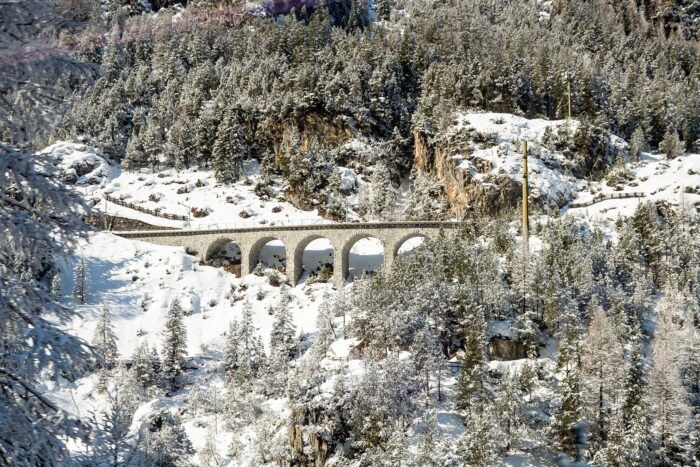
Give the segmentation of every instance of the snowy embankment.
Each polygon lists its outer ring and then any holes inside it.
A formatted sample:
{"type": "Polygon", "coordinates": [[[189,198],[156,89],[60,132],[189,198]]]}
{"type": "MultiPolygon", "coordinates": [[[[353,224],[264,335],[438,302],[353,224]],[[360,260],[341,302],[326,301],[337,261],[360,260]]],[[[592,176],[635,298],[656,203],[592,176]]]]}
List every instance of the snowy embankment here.
{"type": "Polygon", "coordinates": [[[605,181],[588,183],[578,194],[575,202],[586,202],[600,195],[640,192],[645,196],[641,198],[605,200],[584,208],[565,208],[562,212],[589,218],[594,221],[613,221],[619,216],[630,216],[640,202],[651,201],[664,201],[674,206],[682,207],[689,212],[696,212],[700,207],[700,154],[685,154],[669,161],[663,154],[642,153],[640,161],[627,164],[625,168],[616,170],[605,181]]]}

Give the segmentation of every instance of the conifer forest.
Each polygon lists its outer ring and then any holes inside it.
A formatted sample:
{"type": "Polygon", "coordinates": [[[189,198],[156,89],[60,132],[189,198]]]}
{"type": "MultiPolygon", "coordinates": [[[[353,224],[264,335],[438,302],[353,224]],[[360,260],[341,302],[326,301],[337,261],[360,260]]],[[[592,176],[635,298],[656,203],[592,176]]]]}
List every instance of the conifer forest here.
{"type": "Polygon", "coordinates": [[[700,466],[700,0],[0,0],[0,465],[23,467],[227,467],[700,466]]]}

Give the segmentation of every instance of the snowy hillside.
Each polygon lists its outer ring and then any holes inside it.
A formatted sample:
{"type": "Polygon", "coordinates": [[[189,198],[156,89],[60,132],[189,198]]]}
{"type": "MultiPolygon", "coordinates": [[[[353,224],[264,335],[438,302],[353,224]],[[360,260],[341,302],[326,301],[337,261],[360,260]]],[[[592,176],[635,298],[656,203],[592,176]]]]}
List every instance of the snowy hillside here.
{"type": "MultiPolygon", "coordinates": [[[[324,330],[319,329],[320,315],[337,301],[356,293],[349,283],[341,294],[329,284],[304,279],[294,288],[279,284],[271,270],[238,278],[221,268],[201,265],[181,249],[128,240],[106,232],[94,232],[82,241],[78,253],[67,261],[59,263],[62,300],[74,304],[81,315],[67,325],[70,332],[88,341],[93,340],[105,308],[109,310],[117,344],[116,359],[130,364],[143,348],[154,348],[162,354],[168,334],[169,312],[176,300],[183,309],[187,367],[181,387],[173,392],[152,388],[138,398],[130,430],[134,435],[164,412],[179,416],[194,449],[186,456],[200,464],[206,455],[214,455],[222,465],[262,465],[261,446],[282,442],[285,426],[273,420],[289,420],[295,407],[285,395],[260,394],[241,403],[254,405],[260,419],[240,419],[235,428],[223,421],[229,417],[211,406],[230,390],[223,370],[231,321],[245,322],[247,311],[266,354],[275,354],[271,342],[276,331],[277,310],[287,301],[295,347],[305,352],[289,367],[304,371],[324,330]],[[82,257],[85,265],[85,305],[75,301],[76,274],[82,257]]],[[[257,166],[247,166],[248,180],[232,185],[216,185],[210,171],[173,171],[130,173],[111,166],[92,149],[77,143],[59,143],[44,151],[53,157],[67,181],[83,197],[109,213],[165,227],[192,227],[273,225],[284,223],[327,222],[315,212],[300,211],[280,197],[268,199],[256,193],[257,166]],[[103,193],[161,212],[185,214],[195,207],[209,215],[184,221],[166,220],[98,199],[103,193]]],[[[495,171],[516,181],[521,177],[518,144],[526,137],[535,149],[530,158],[532,186],[556,198],[584,201],[601,193],[644,191],[648,199],[675,202],[685,190],[684,200],[689,207],[698,201],[700,155],[685,155],[670,161],[659,155],[644,154],[641,160],[615,172],[614,181],[585,182],[557,169],[567,165],[562,154],[547,150],[541,143],[546,131],[568,123],[528,120],[502,114],[468,114],[460,121],[461,131],[492,135],[494,146],[482,149],[476,144],[458,167],[469,172],[475,160],[486,160],[495,171]]],[[[552,382],[562,377],[556,370],[557,346],[555,338],[542,336],[538,359],[523,358],[522,350],[509,344],[523,333],[515,319],[491,319],[486,325],[486,339],[495,346],[491,352],[505,352],[506,360],[494,359],[486,363],[490,375],[519,375],[536,365],[543,379],[521,403],[529,406],[529,422],[541,427],[551,422],[549,401],[557,395],[552,382]]],[[[461,443],[468,432],[454,403],[458,397],[460,353],[452,356],[450,365],[442,369],[441,386],[445,401],[431,409],[436,424],[417,418],[406,434],[407,456],[418,456],[424,448],[426,430],[438,430],[445,443],[461,443]]],[[[54,402],[76,416],[111,410],[114,403],[104,391],[98,372],[72,383],[64,380],[46,380],[40,389],[54,402]]],[[[368,365],[356,354],[365,343],[346,332],[350,315],[333,317],[334,336],[319,364],[326,375],[338,373],[364,380],[368,365]]],[[[561,209],[592,225],[613,221],[620,215],[633,215],[639,199],[602,201],[585,208],[561,209]]],[[[555,462],[551,452],[528,431],[519,446],[502,458],[503,465],[541,465],[555,462]]],[[[366,239],[352,249],[359,269],[374,270],[381,264],[381,246],[366,239]]],[[[309,245],[304,266],[311,271],[333,252],[321,239],[309,245]]],[[[337,377],[326,376],[321,398],[329,403],[336,397],[337,377]]],[[[276,244],[263,251],[263,264],[275,265],[276,244]]],[[[533,237],[530,242],[534,255],[547,248],[543,238],[533,237]]],[[[129,377],[117,367],[113,381],[129,377]]],[[[405,351],[401,358],[409,362],[414,356],[405,351]]],[[[546,215],[535,222],[549,223],[546,215]]],[[[85,448],[78,444],[72,447],[77,451],[85,448]]]]}

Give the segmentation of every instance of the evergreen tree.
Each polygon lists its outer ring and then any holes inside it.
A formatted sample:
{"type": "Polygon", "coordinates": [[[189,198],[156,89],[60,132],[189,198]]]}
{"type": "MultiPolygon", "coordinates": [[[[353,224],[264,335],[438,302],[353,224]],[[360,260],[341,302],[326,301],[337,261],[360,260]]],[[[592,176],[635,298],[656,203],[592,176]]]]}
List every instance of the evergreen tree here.
{"type": "Polygon", "coordinates": [[[682,463],[686,456],[687,440],[691,418],[691,412],[688,400],[688,395],[682,383],[678,359],[680,355],[678,331],[671,318],[673,310],[667,309],[667,305],[662,303],[657,321],[657,325],[652,345],[653,361],[649,374],[649,381],[647,395],[647,402],[649,409],[651,424],[650,432],[656,457],[661,464],[665,466],[682,463]]]}
{"type": "Polygon", "coordinates": [[[141,465],[168,466],[178,466],[189,465],[189,458],[194,452],[192,445],[181,422],[180,417],[172,414],[166,410],[161,410],[151,415],[147,421],[143,434],[142,448],[140,453],[141,465]]]}
{"type": "Polygon", "coordinates": [[[252,382],[263,368],[265,361],[265,355],[258,331],[253,323],[252,310],[250,303],[246,301],[243,307],[243,312],[240,322],[232,321],[228,332],[225,354],[225,360],[226,380],[229,387],[244,386],[252,382]]]}
{"type": "Polygon", "coordinates": [[[211,425],[207,430],[205,441],[205,445],[199,453],[200,465],[207,467],[219,467],[222,463],[222,459],[218,451],[216,443],[216,432],[211,425]]]}
{"type": "Polygon", "coordinates": [[[281,294],[280,300],[276,308],[270,336],[270,371],[277,387],[280,388],[285,386],[289,362],[294,359],[298,351],[296,339],[296,329],[289,307],[289,299],[285,288],[281,294]]]}
{"type": "Polygon", "coordinates": [[[583,436],[581,422],[583,415],[580,374],[579,369],[575,367],[565,372],[563,380],[559,383],[557,397],[559,404],[556,408],[551,423],[552,439],[554,448],[558,451],[566,454],[575,460],[580,459],[580,446],[583,441],[583,436]]]}
{"type": "Polygon", "coordinates": [[[114,367],[118,355],[117,344],[117,338],[113,327],[109,310],[106,305],[103,305],[99,316],[97,325],[95,329],[92,344],[99,359],[98,363],[101,368],[110,369],[114,367]]]}
{"type": "Polygon", "coordinates": [[[470,412],[473,405],[485,397],[484,381],[486,360],[485,353],[485,323],[482,309],[477,306],[470,309],[463,325],[465,331],[464,354],[460,374],[457,385],[457,393],[456,398],[460,407],[470,412]]]}
{"type": "Polygon", "coordinates": [[[139,383],[145,388],[158,384],[158,379],[157,370],[160,366],[159,358],[156,349],[149,346],[148,342],[144,340],[136,348],[132,356],[132,370],[139,383]]]}
{"type": "Polygon", "coordinates": [[[363,195],[363,202],[361,207],[371,219],[385,219],[391,220],[396,208],[397,196],[397,190],[395,189],[391,180],[389,171],[385,164],[379,163],[375,168],[372,174],[368,188],[369,194],[363,195]]]}
{"type": "Polygon", "coordinates": [[[74,276],[74,285],[73,294],[76,301],[80,304],[86,304],[86,295],[87,275],[85,261],[83,256],[81,255],[76,268],[74,276]]]}
{"type": "Polygon", "coordinates": [[[641,126],[636,128],[632,134],[629,151],[629,156],[632,161],[639,161],[642,152],[648,151],[646,136],[642,127],[641,126]]]}
{"type": "Polygon", "coordinates": [[[413,174],[412,187],[405,215],[408,220],[439,220],[444,217],[448,209],[448,204],[445,196],[443,187],[429,176],[421,171],[417,171],[413,174]]]}
{"type": "MultiPolygon", "coordinates": [[[[611,323],[603,309],[596,304],[585,342],[582,359],[583,365],[584,392],[589,423],[589,431],[591,439],[591,451],[595,459],[597,452],[607,447],[612,443],[611,432],[614,424],[617,430],[617,434],[621,434],[622,424],[620,420],[613,420],[620,415],[619,403],[622,399],[623,391],[622,385],[624,372],[623,363],[623,348],[611,323]]],[[[617,441],[621,442],[623,437],[619,436],[617,441]]]]}
{"type": "Polygon", "coordinates": [[[185,368],[185,357],[187,353],[186,342],[186,328],[183,321],[183,312],[179,300],[176,298],[172,300],[166,319],[161,352],[161,368],[163,376],[167,379],[170,388],[175,390],[178,386],[178,379],[182,374],[185,368]]]}
{"type": "Polygon", "coordinates": [[[522,401],[517,389],[518,381],[518,374],[513,374],[509,372],[502,377],[501,389],[495,401],[495,414],[498,419],[505,451],[509,451],[514,447],[514,443],[520,438],[520,433],[522,418],[522,401]]]}
{"type": "Polygon", "coordinates": [[[53,274],[51,282],[51,294],[56,300],[60,300],[62,296],[61,281],[60,275],[57,272],[53,274]]]}
{"type": "Polygon", "coordinates": [[[495,464],[498,458],[498,448],[497,438],[494,428],[494,423],[495,415],[490,407],[489,402],[481,400],[477,402],[466,418],[465,423],[466,430],[458,440],[456,446],[458,456],[462,461],[468,465],[478,467],[487,467],[495,464]]]}
{"type": "Polygon", "coordinates": [[[659,150],[669,159],[673,159],[677,157],[683,153],[683,145],[676,130],[671,130],[667,131],[659,145],[659,150]]]}
{"type": "Polygon", "coordinates": [[[239,180],[243,174],[242,163],[244,156],[247,156],[243,138],[242,128],[234,115],[230,113],[226,113],[216,132],[216,141],[213,147],[212,154],[214,175],[218,183],[228,184],[233,183],[239,180]]]}

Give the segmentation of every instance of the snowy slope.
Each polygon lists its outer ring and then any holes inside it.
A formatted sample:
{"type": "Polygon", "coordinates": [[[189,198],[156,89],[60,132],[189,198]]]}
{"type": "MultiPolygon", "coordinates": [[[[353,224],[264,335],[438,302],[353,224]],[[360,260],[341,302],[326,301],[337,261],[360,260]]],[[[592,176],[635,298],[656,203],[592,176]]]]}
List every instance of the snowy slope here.
{"type": "Polygon", "coordinates": [[[541,142],[547,128],[556,134],[561,126],[567,126],[572,135],[580,125],[577,121],[528,119],[510,114],[496,113],[477,113],[471,112],[457,115],[457,124],[448,130],[448,135],[475,131],[482,135],[493,137],[492,144],[478,144],[472,141],[469,145],[469,154],[457,154],[452,157],[458,161],[458,167],[468,173],[474,181],[484,180],[488,174],[504,175],[517,182],[522,181],[522,142],[527,140],[530,146],[529,151],[531,155],[528,159],[529,181],[532,192],[538,199],[541,194],[560,205],[575,197],[576,192],[583,182],[552,167],[563,167],[566,162],[563,154],[548,150],[541,142]],[[483,161],[489,165],[489,170],[483,171],[483,161]],[[478,169],[475,165],[475,160],[481,161],[478,169]]]}
{"type": "Polygon", "coordinates": [[[664,201],[676,206],[683,204],[687,212],[699,212],[696,207],[700,207],[700,154],[686,154],[668,161],[663,154],[654,154],[644,153],[638,162],[627,164],[626,176],[614,177],[614,182],[590,182],[579,192],[575,202],[585,202],[601,194],[610,194],[640,192],[645,194],[644,198],[605,200],[584,208],[563,209],[565,212],[603,222],[614,220],[619,216],[628,216],[632,214],[638,203],[648,201],[664,201]]]}

